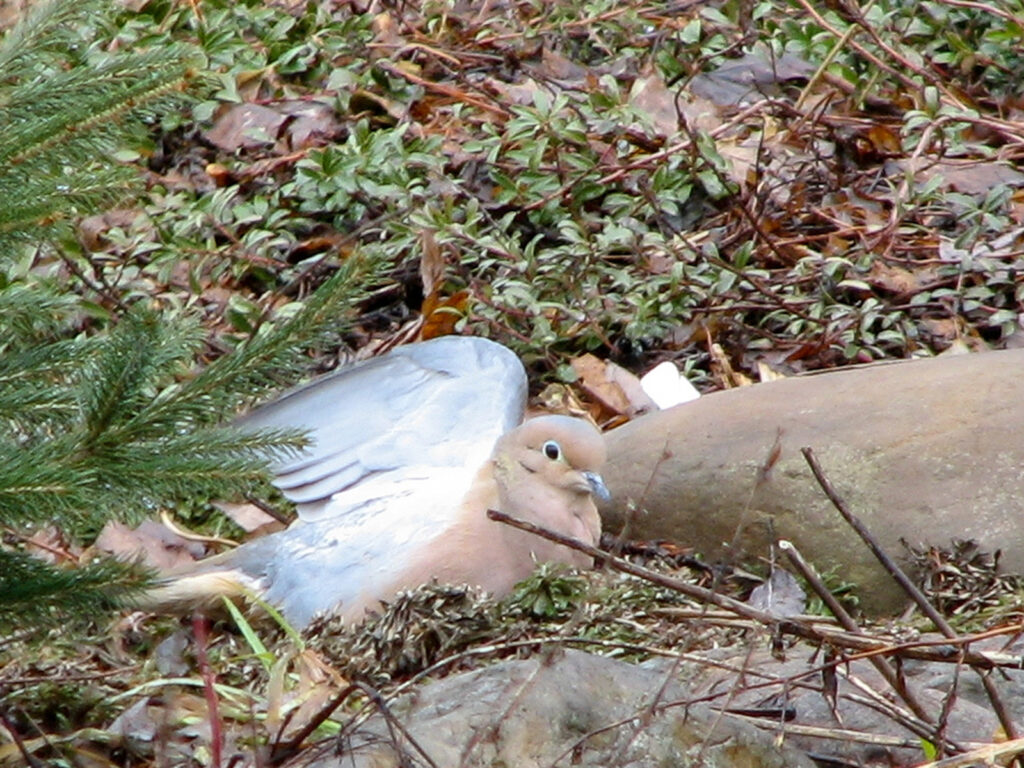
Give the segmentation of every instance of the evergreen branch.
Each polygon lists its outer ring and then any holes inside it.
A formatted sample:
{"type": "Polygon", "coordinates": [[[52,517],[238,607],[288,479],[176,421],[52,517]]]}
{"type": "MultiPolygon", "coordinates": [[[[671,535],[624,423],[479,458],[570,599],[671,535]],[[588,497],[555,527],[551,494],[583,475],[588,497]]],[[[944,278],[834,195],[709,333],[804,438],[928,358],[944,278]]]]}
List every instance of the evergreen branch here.
{"type": "MultiPolygon", "coordinates": [[[[90,362],[82,394],[83,414],[90,441],[104,433],[107,440],[130,442],[136,437],[131,430],[118,429],[121,425],[134,423],[136,413],[144,408],[173,374],[183,372],[186,364],[198,352],[203,340],[202,329],[195,320],[179,317],[171,322],[137,305],[101,343],[101,350],[90,362]]],[[[172,429],[185,426],[177,423],[164,425],[172,429]]]]}
{"type": "Polygon", "coordinates": [[[168,434],[153,439],[125,442],[105,433],[98,437],[80,430],[57,438],[41,439],[27,445],[11,441],[0,443],[0,519],[15,527],[59,518],[70,529],[94,528],[114,516],[133,520],[155,508],[172,505],[185,498],[225,497],[250,490],[253,484],[264,478],[269,457],[295,452],[307,443],[298,431],[272,430],[252,433],[229,427],[214,427],[168,434]]]}
{"type": "Polygon", "coordinates": [[[182,47],[172,47],[158,51],[134,55],[120,54],[89,68],[77,68],[41,82],[15,89],[6,104],[0,124],[0,161],[16,167],[37,155],[51,151],[56,147],[75,148],[75,153],[109,149],[112,140],[120,137],[131,118],[135,120],[150,113],[156,105],[166,105],[168,97],[176,97],[186,88],[193,70],[190,64],[191,51],[182,47]]]}
{"type": "Polygon", "coordinates": [[[112,501],[109,490],[98,486],[95,471],[76,460],[75,441],[64,438],[50,438],[27,444],[8,440],[0,443],[0,519],[13,526],[42,522],[56,517],[76,522],[104,515],[106,506],[112,501]]]}
{"type": "Polygon", "coordinates": [[[68,426],[79,410],[73,382],[87,359],[92,356],[99,345],[96,338],[82,338],[54,341],[60,334],[67,333],[71,310],[77,308],[77,297],[63,295],[55,295],[39,286],[29,286],[14,284],[0,291],[0,326],[3,330],[0,353],[0,421],[7,421],[19,439],[24,440],[38,431],[43,437],[68,426]]]}
{"type": "Polygon", "coordinates": [[[38,76],[40,72],[40,60],[46,53],[65,57],[74,40],[70,25],[74,20],[83,18],[100,5],[96,0],[85,0],[81,2],[68,2],[64,0],[45,0],[30,6],[28,14],[13,28],[6,35],[0,43],[0,70],[8,78],[19,80],[31,76],[38,76]]]}
{"type": "Polygon", "coordinates": [[[199,425],[222,422],[234,415],[240,407],[296,381],[308,368],[308,349],[319,347],[338,334],[353,315],[355,305],[365,294],[370,275],[375,275],[379,265],[353,257],[308,299],[302,309],[289,319],[264,327],[230,354],[218,359],[193,378],[176,387],[164,390],[123,425],[124,433],[143,436],[184,424],[199,425]]]}
{"type": "MultiPolygon", "coordinates": [[[[0,326],[5,331],[0,342],[0,349],[6,354],[13,350],[37,350],[41,342],[50,342],[66,329],[69,318],[79,310],[79,299],[63,290],[58,293],[42,286],[11,283],[0,290],[0,326]]],[[[6,362],[6,357],[0,357],[0,367],[6,362]]]]}
{"type": "Polygon", "coordinates": [[[39,168],[34,169],[39,175],[24,179],[18,174],[0,175],[0,196],[9,202],[0,211],[0,243],[3,239],[36,241],[48,231],[77,217],[85,212],[121,200],[139,181],[135,172],[127,166],[106,168],[93,165],[63,170],[58,176],[39,168]]]}
{"type": "Polygon", "coordinates": [[[309,297],[300,311],[290,318],[269,327],[265,326],[232,354],[218,360],[190,382],[189,392],[218,393],[233,405],[233,410],[293,383],[308,367],[307,349],[320,348],[341,333],[354,316],[357,305],[366,295],[381,266],[366,257],[353,256],[341,265],[338,271],[309,297]]]}
{"type": "Polygon", "coordinates": [[[297,431],[271,431],[248,433],[230,427],[201,429],[193,432],[129,444],[105,445],[91,457],[99,484],[112,488],[121,488],[127,514],[133,505],[167,506],[184,497],[199,498],[222,497],[245,492],[265,476],[268,456],[297,451],[307,443],[297,431]]]}
{"type": "MultiPolygon", "coordinates": [[[[5,283],[0,293],[0,417],[10,428],[0,431],[0,517],[11,526],[55,519],[66,528],[103,522],[110,516],[193,492],[218,493],[255,478],[264,462],[256,448],[294,444],[294,436],[244,436],[195,432],[195,424],[170,421],[139,431],[122,429],[164,391],[180,389],[174,382],[193,361],[203,339],[197,323],[178,318],[172,323],[140,309],[131,311],[106,337],[58,341],[66,330],[63,304],[51,298],[33,303],[29,294],[5,283]]],[[[109,17],[109,7],[94,0],[44,0],[0,42],[0,220],[0,252],[9,261],[15,254],[7,247],[18,241],[38,241],[67,227],[71,220],[123,195],[138,180],[137,171],[113,163],[112,152],[143,135],[143,124],[180,100],[194,77],[191,48],[169,46],[146,53],[100,52],[81,37],[81,25],[109,17]]],[[[64,572],[20,553],[0,548],[0,623],[53,619],[70,611],[102,610],[140,582],[130,565],[110,561],[64,572]]],[[[78,306],[73,297],[68,297],[67,309],[78,306]]]]}
{"type": "MultiPolygon", "coordinates": [[[[4,388],[4,384],[10,383],[0,380],[0,420],[6,421],[13,425],[17,432],[23,435],[30,433],[42,423],[66,422],[73,418],[79,411],[73,396],[65,387],[48,386],[38,380],[27,382],[28,386],[4,388]]],[[[20,383],[25,384],[24,378],[20,383]]]]}
{"type": "Polygon", "coordinates": [[[109,558],[71,569],[60,569],[22,552],[0,549],[0,633],[5,634],[30,622],[52,623],[70,616],[86,616],[115,608],[127,606],[132,598],[151,585],[152,581],[137,565],[109,558]]]}

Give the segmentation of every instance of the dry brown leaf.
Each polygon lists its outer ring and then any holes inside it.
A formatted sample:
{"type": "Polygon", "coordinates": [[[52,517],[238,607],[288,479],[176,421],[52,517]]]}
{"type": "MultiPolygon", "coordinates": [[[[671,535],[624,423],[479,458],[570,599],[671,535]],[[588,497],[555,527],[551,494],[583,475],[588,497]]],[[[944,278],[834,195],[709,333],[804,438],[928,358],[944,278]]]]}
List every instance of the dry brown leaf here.
{"type": "Polygon", "coordinates": [[[679,132],[679,115],[676,105],[676,93],[669,89],[659,74],[654,73],[637,79],[634,83],[629,96],[629,102],[632,107],[648,116],[656,132],[663,137],[671,137],[679,132]]]}
{"type": "Polygon", "coordinates": [[[441,293],[444,283],[446,268],[446,261],[432,230],[426,229],[420,236],[421,247],[420,276],[423,288],[424,298],[421,309],[422,321],[419,331],[419,338],[426,340],[454,333],[456,325],[466,314],[470,295],[468,290],[461,290],[448,297],[442,297],[441,293]]]}
{"type": "MultiPolygon", "coordinates": [[[[572,359],[571,364],[579,377],[579,386],[589,396],[602,406],[607,413],[601,415],[607,417],[614,416],[632,418],[641,413],[657,409],[656,405],[643,389],[639,379],[633,374],[610,361],[602,361],[591,353],[572,359]]],[[[608,418],[601,418],[598,423],[604,423],[608,418]]]]}
{"type": "Polygon", "coordinates": [[[285,526],[278,520],[254,504],[246,503],[215,502],[214,506],[228,517],[247,533],[259,533],[260,535],[278,530],[282,530],[285,526]]]}
{"type": "Polygon", "coordinates": [[[225,152],[232,153],[240,149],[253,149],[275,144],[288,117],[277,110],[257,104],[243,103],[230,106],[221,114],[210,129],[202,134],[206,140],[225,152]]]}
{"type": "Polygon", "coordinates": [[[1005,162],[995,160],[985,161],[934,160],[930,157],[919,157],[892,161],[886,168],[891,172],[912,173],[916,187],[922,187],[937,175],[941,175],[942,183],[939,189],[949,189],[973,196],[983,196],[996,186],[1024,187],[1024,173],[1005,162]]]}
{"type": "Polygon", "coordinates": [[[711,101],[691,93],[684,92],[677,101],[679,109],[691,131],[704,132],[710,133],[721,126],[723,121],[719,107],[711,101]]]}
{"type": "Polygon", "coordinates": [[[358,89],[351,94],[349,101],[349,111],[354,114],[366,113],[387,123],[396,122],[405,117],[408,107],[400,102],[392,100],[366,90],[358,89]]]}
{"type": "Polygon", "coordinates": [[[814,67],[797,56],[790,54],[770,58],[759,52],[753,52],[727,61],[713,71],[705,72],[694,77],[689,86],[692,92],[717,104],[730,107],[745,103],[753,103],[779,93],[779,84],[791,81],[800,81],[808,79],[814,71],[814,67]]]}
{"type": "Polygon", "coordinates": [[[376,57],[389,56],[397,49],[405,46],[406,41],[399,31],[397,22],[389,12],[382,12],[374,16],[371,27],[374,34],[374,41],[373,48],[377,49],[376,57]]]}
{"type": "Polygon", "coordinates": [[[866,133],[867,137],[875,151],[878,155],[889,154],[894,155],[902,152],[902,144],[900,136],[898,132],[883,124],[873,122],[866,133]]]}
{"type": "Polygon", "coordinates": [[[768,580],[754,588],[747,601],[752,607],[765,611],[782,618],[803,614],[806,608],[807,595],[794,576],[784,569],[776,567],[772,569],[768,580]]]}
{"type": "Polygon", "coordinates": [[[283,735],[285,741],[296,735],[310,723],[346,684],[345,679],[316,652],[307,649],[295,656],[293,673],[298,677],[298,684],[290,691],[279,691],[279,703],[273,708],[283,711],[287,708],[289,715],[287,727],[283,735]]]}
{"type": "Polygon", "coordinates": [[[460,290],[447,298],[431,297],[429,301],[425,300],[423,307],[423,321],[420,331],[420,338],[426,340],[455,333],[456,327],[459,321],[467,315],[470,294],[468,290],[460,290]]]}
{"type": "Polygon", "coordinates": [[[135,530],[117,521],[107,522],[93,546],[97,549],[126,560],[140,559],[143,563],[160,571],[168,571],[191,563],[205,554],[205,547],[197,542],[190,541],[172,532],[161,524],[153,520],[145,520],[135,530]]]}
{"type": "Polygon", "coordinates": [[[419,269],[419,273],[425,299],[436,296],[444,279],[445,269],[445,260],[440,248],[437,244],[434,231],[428,228],[423,230],[420,236],[421,255],[419,269]]]}
{"type": "Polygon", "coordinates": [[[290,118],[285,127],[285,134],[290,150],[300,150],[324,145],[338,138],[342,131],[342,123],[335,109],[327,104],[320,102],[304,100],[289,100],[274,106],[290,118]]]}
{"type": "Polygon", "coordinates": [[[546,79],[557,80],[565,82],[583,82],[590,71],[554,50],[546,46],[541,52],[541,63],[539,67],[533,67],[534,70],[542,73],[546,79]]]}
{"type": "Polygon", "coordinates": [[[508,83],[496,78],[485,78],[481,84],[482,88],[502,102],[509,105],[530,106],[534,104],[535,95],[539,90],[548,91],[542,85],[532,78],[525,78],[516,83],[508,83]]]}
{"type": "Polygon", "coordinates": [[[756,184],[759,175],[758,164],[763,147],[757,136],[753,138],[740,139],[721,139],[716,142],[716,149],[723,158],[729,161],[728,175],[731,180],[742,187],[756,184]]]}
{"type": "Polygon", "coordinates": [[[1024,190],[1017,188],[1013,193],[1008,203],[1009,209],[1008,213],[1013,221],[1019,225],[1024,223],[1024,190]]]}
{"type": "Polygon", "coordinates": [[[929,265],[910,270],[900,266],[887,264],[880,259],[876,259],[872,264],[867,276],[867,282],[877,288],[896,294],[913,294],[936,279],[938,274],[937,267],[929,265]]]}
{"type": "Polygon", "coordinates": [[[734,369],[727,355],[719,344],[714,343],[710,345],[711,369],[717,374],[720,386],[724,389],[729,389],[744,386],[749,386],[754,383],[748,376],[734,369]]]}
{"type": "Polygon", "coordinates": [[[106,232],[113,228],[128,230],[143,213],[140,209],[131,209],[119,208],[84,218],[78,224],[78,237],[83,247],[90,251],[96,251],[110,247],[105,237],[106,232]]]}
{"type": "Polygon", "coordinates": [[[567,384],[553,383],[548,385],[535,397],[536,408],[530,408],[527,413],[527,419],[547,413],[552,413],[579,416],[589,416],[596,422],[600,423],[600,408],[596,406],[591,408],[582,402],[574,391],[567,384]]]}
{"type": "Polygon", "coordinates": [[[657,405],[644,389],[639,377],[616,363],[609,361],[605,361],[605,374],[608,380],[617,385],[626,397],[629,406],[628,415],[632,418],[643,413],[659,409],[657,405]]]}
{"type": "Polygon", "coordinates": [[[924,329],[936,339],[944,340],[951,343],[960,336],[960,323],[957,318],[947,317],[936,317],[934,318],[923,318],[919,321],[924,329]]]}
{"type": "Polygon", "coordinates": [[[596,401],[611,415],[626,416],[629,410],[629,401],[622,389],[616,382],[609,380],[604,362],[593,355],[587,354],[571,360],[571,365],[579,377],[579,386],[587,395],[596,401]]]}
{"type": "Polygon", "coordinates": [[[762,360],[757,362],[758,377],[760,382],[764,382],[778,380],[786,378],[785,374],[775,370],[766,362],[762,360]]]}

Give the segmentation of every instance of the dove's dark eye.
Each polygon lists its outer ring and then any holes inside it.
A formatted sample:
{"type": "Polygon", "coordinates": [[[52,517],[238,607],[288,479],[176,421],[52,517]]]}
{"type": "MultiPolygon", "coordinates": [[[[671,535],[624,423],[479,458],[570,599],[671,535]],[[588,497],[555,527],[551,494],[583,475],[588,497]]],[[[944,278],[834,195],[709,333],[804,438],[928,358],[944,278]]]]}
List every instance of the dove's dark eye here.
{"type": "Polygon", "coordinates": [[[543,452],[546,457],[552,460],[558,460],[561,456],[561,448],[557,442],[549,440],[543,444],[542,449],[543,452]]]}

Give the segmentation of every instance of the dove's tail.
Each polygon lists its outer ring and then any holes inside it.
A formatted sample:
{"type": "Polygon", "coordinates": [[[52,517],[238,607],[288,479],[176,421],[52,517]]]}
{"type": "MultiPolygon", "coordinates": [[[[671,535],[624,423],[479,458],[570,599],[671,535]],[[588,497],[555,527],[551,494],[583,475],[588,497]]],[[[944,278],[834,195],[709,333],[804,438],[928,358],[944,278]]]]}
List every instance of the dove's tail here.
{"type": "Polygon", "coordinates": [[[158,613],[186,614],[195,610],[208,611],[223,610],[223,598],[242,598],[249,601],[261,591],[255,580],[240,571],[232,570],[210,570],[206,572],[186,574],[165,579],[156,586],[148,590],[132,602],[137,609],[158,613]]]}
{"type": "Polygon", "coordinates": [[[176,572],[167,573],[156,585],[133,600],[135,608],[156,613],[187,614],[196,611],[224,613],[224,598],[236,600],[241,597],[248,604],[255,603],[264,591],[259,579],[246,572],[244,563],[238,561],[238,553],[244,548],[238,548],[194,563],[176,572]]]}

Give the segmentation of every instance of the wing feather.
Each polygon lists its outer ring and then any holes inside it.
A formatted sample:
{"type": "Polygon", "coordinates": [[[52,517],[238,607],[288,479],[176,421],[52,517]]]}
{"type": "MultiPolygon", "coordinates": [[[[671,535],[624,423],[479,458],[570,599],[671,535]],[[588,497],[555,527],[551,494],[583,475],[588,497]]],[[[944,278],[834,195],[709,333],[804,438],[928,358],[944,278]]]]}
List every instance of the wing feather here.
{"type": "Polygon", "coordinates": [[[522,421],[527,389],[526,375],[517,356],[505,347],[482,338],[450,336],[397,348],[385,355],[338,370],[245,415],[238,423],[242,428],[301,428],[309,431],[312,443],[302,454],[281,458],[273,468],[276,484],[298,506],[300,518],[307,522],[348,514],[367,507],[371,500],[422,492],[439,468],[465,471],[465,486],[491,453],[496,439],[522,421]]]}

